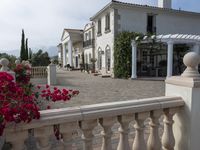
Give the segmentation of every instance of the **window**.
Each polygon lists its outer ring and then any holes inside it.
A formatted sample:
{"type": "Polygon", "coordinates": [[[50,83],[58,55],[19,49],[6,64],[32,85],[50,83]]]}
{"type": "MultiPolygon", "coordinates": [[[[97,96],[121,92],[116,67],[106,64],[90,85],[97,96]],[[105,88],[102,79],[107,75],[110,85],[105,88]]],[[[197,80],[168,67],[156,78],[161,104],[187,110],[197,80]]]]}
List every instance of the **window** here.
{"type": "Polygon", "coordinates": [[[85,41],[89,40],[88,39],[88,33],[85,33],[85,41]]]}
{"type": "Polygon", "coordinates": [[[101,20],[99,18],[98,23],[98,27],[97,34],[101,34],[101,20]]]}
{"type": "Polygon", "coordinates": [[[105,18],[105,31],[111,30],[110,29],[110,14],[107,14],[105,18]]]}
{"type": "Polygon", "coordinates": [[[91,40],[91,31],[89,31],[88,35],[89,39],[87,40],[91,40]]]}
{"type": "Polygon", "coordinates": [[[148,15],[147,18],[147,33],[152,33],[150,34],[155,33],[156,33],[156,16],[154,15],[148,15]]]}

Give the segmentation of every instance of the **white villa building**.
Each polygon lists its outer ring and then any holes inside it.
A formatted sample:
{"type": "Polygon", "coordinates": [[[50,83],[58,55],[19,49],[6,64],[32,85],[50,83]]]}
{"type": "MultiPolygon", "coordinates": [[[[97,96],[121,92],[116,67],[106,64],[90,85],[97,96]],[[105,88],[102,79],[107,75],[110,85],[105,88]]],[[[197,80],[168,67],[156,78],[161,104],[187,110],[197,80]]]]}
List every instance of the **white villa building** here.
{"type": "MultiPolygon", "coordinates": [[[[63,33],[61,42],[63,47],[60,46],[60,52],[59,56],[63,63],[63,67],[64,65],[69,64],[75,68],[80,67],[80,56],[83,51],[84,55],[84,63],[91,64],[90,60],[93,58],[97,59],[96,66],[95,70],[103,74],[113,74],[114,60],[114,41],[117,34],[123,31],[128,31],[141,33],[145,34],[150,33],[158,35],[179,35],[192,36],[197,38],[200,33],[200,13],[172,9],[172,0],[158,0],[158,7],[152,6],[142,5],[127,3],[112,0],[112,1],[90,18],[91,23],[87,24],[83,30],[78,30],[65,29],[63,33]],[[75,39],[71,34],[77,34],[75,39]],[[69,42],[70,36],[73,41],[74,42],[69,42]],[[77,48],[73,48],[76,44],[77,48]],[[66,47],[66,42],[69,43],[66,47]],[[75,51],[78,50],[78,53],[75,51]]],[[[200,43],[194,39],[193,42],[185,40],[181,42],[176,42],[171,40],[162,42],[166,47],[162,54],[160,53],[152,56],[150,51],[144,48],[138,49],[138,52],[136,56],[136,63],[141,63],[140,68],[140,75],[159,75],[158,70],[158,64],[162,61],[169,61],[168,57],[170,53],[172,57],[170,59],[171,63],[167,63],[172,67],[167,69],[172,71],[167,73],[170,77],[173,73],[173,54],[174,46],[181,45],[186,47],[190,50],[194,50],[199,52],[199,47],[200,43]],[[151,66],[151,69],[148,69],[148,66],[151,66]],[[170,46],[170,52],[168,51],[170,46]]],[[[179,55],[177,51],[176,55],[179,55]]],[[[138,72],[136,69],[136,74],[138,72]]]]}
{"type": "Polygon", "coordinates": [[[58,56],[60,61],[63,67],[67,66],[67,64],[74,67],[75,68],[79,68],[82,60],[81,58],[83,46],[83,30],[75,29],[64,29],[62,35],[61,39],[61,43],[57,46],[58,48],[58,56]]]}

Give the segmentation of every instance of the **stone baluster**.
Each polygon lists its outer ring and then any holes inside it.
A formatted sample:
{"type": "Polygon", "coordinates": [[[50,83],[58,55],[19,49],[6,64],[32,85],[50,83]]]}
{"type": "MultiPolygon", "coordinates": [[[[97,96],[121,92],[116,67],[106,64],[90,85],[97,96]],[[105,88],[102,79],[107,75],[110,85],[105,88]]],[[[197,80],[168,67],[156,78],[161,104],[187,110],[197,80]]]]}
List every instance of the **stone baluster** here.
{"type": "Polygon", "coordinates": [[[173,117],[176,112],[178,108],[174,108],[172,109],[164,109],[164,130],[162,138],[162,146],[163,150],[174,150],[175,142],[175,141],[172,128],[173,122],[174,124],[173,117]]]}
{"type": "Polygon", "coordinates": [[[75,129],[76,131],[77,126],[77,122],[72,122],[70,123],[60,124],[60,133],[62,134],[63,140],[63,150],[71,150],[72,148],[72,143],[73,145],[72,141],[73,143],[72,136],[73,133],[75,129]]]}
{"type": "Polygon", "coordinates": [[[136,123],[135,123],[134,127],[136,131],[135,138],[133,144],[132,150],[146,150],[147,146],[146,148],[146,144],[144,138],[144,122],[147,118],[149,113],[144,112],[144,113],[135,114],[135,119],[136,123]]]}
{"type": "Polygon", "coordinates": [[[158,129],[159,129],[159,119],[162,113],[162,111],[160,110],[154,110],[156,111],[151,111],[150,114],[150,124],[149,122],[150,128],[150,133],[147,144],[147,150],[160,150],[161,148],[161,141],[160,141],[158,129]]]}
{"type": "Polygon", "coordinates": [[[24,142],[28,137],[28,131],[14,131],[16,130],[12,131],[14,132],[4,131],[6,133],[5,136],[6,142],[10,142],[12,145],[12,150],[24,150],[25,146],[24,142]]]}
{"type": "Polygon", "coordinates": [[[112,141],[111,139],[112,135],[112,131],[111,129],[113,125],[116,121],[116,117],[109,117],[105,118],[101,118],[99,121],[100,124],[103,128],[102,137],[103,135],[103,140],[101,150],[112,150],[112,141]]]}
{"type": "Polygon", "coordinates": [[[51,148],[51,144],[49,140],[50,136],[52,136],[54,134],[53,131],[53,126],[45,126],[47,127],[43,127],[34,129],[34,135],[37,139],[38,141],[37,145],[38,149],[43,150],[49,150],[51,148]]]}
{"type": "Polygon", "coordinates": [[[133,122],[134,116],[132,115],[122,115],[124,116],[120,116],[118,117],[118,121],[120,124],[119,133],[120,131],[120,139],[118,145],[117,150],[130,150],[129,141],[128,135],[129,131],[129,125],[132,120],[133,122]]]}
{"type": "Polygon", "coordinates": [[[83,133],[83,136],[82,136],[84,144],[83,146],[83,150],[93,150],[93,138],[94,136],[92,132],[95,126],[97,126],[97,120],[95,119],[91,120],[87,120],[81,121],[80,126],[81,129],[83,133]]]}

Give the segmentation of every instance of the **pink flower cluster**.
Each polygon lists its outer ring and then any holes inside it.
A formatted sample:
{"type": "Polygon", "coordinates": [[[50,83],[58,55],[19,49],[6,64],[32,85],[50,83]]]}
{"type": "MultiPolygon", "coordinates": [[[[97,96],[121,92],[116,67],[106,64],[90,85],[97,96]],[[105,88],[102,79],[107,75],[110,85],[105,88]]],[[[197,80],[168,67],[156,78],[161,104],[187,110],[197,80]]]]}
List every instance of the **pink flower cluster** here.
{"type": "Polygon", "coordinates": [[[39,109],[35,103],[34,94],[30,95],[27,95],[24,89],[13,81],[13,77],[9,74],[5,72],[0,72],[0,135],[2,135],[3,131],[3,129],[5,126],[7,122],[11,122],[20,123],[21,121],[25,122],[29,122],[33,119],[39,119],[40,117],[39,109]]]}
{"type": "MultiPolygon", "coordinates": [[[[48,100],[46,101],[50,101],[50,100],[54,102],[61,101],[68,101],[74,96],[79,94],[79,91],[75,90],[61,89],[63,90],[61,90],[56,87],[55,87],[51,89],[51,88],[48,84],[47,86],[46,84],[45,89],[42,90],[40,95],[42,98],[48,100]]],[[[41,86],[37,86],[37,89],[41,89],[41,86]]],[[[50,109],[50,106],[47,106],[47,109],[50,109]]]]}
{"type": "MultiPolygon", "coordinates": [[[[38,103],[38,97],[40,96],[45,100],[52,101],[54,102],[64,100],[62,101],[67,101],[71,99],[71,97],[75,96],[75,95],[79,94],[79,91],[75,91],[66,89],[61,90],[56,87],[54,87],[52,91],[50,86],[46,85],[45,89],[40,92],[34,91],[33,88],[34,86],[30,83],[30,79],[25,75],[22,77],[19,76],[19,79],[23,79],[23,82],[16,82],[15,84],[13,77],[9,74],[5,72],[0,72],[0,137],[3,133],[3,131],[7,123],[12,122],[17,123],[24,122],[28,123],[32,121],[31,120],[40,118],[39,106],[37,105],[38,103]]],[[[42,87],[38,86],[37,87],[38,90],[42,87]]],[[[50,106],[48,106],[47,109],[50,109],[50,106]]]]}
{"type": "Polygon", "coordinates": [[[16,74],[16,81],[20,84],[29,84],[31,75],[31,69],[29,65],[27,64],[18,64],[14,70],[14,71],[16,74]]]}

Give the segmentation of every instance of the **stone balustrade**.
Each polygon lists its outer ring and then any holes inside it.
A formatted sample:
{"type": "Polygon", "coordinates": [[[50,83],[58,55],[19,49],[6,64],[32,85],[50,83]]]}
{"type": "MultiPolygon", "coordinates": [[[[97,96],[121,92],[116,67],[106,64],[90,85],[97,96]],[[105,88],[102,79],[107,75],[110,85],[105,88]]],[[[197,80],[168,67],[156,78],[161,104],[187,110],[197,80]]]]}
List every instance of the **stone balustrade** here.
{"type": "Polygon", "coordinates": [[[165,150],[173,150],[175,143],[172,127],[173,123],[173,116],[184,106],[184,102],[181,97],[158,97],[154,98],[145,99],[106,103],[60,109],[56,109],[41,111],[41,120],[34,120],[28,124],[19,124],[15,125],[11,124],[7,126],[4,133],[6,141],[11,143],[14,150],[22,150],[25,146],[24,142],[28,137],[28,130],[33,129],[34,136],[37,140],[37,148],[41,150],[50,150],[52,146],[49,139],[53,134],[55,125],[58,127],[62,138],[55,149],[58,150],[73,150],[75,141],[72,135],[76,131],[80,130],[82,141],[81,149],[86,150],[92,150],[96,148],[103,150],[109,150],[116,149],[113,146],[113,133],[112,126],[117,123],[120,125],[117,133],[119,138],[116,150],[160,150],[161,146],[165,150]],[[95,146],[93,142],[95,135],[93,129],[98,126],[101,126],[102,130],[101,135],[102,140],[101,144],[95,146]],[[129,136],[130,132],[130,124],[133,124],[135,135],[133,143],[130,144],[130,140],[129,136]],[[144,132],[145,124],[149,131],[149,135],[146,141],[144,132]],[[164,126],[162,137],[162,139],[159,130],[160,123],[164,126]]]}
{"type": "Polygon", "coordinates": [[[40,66],[36,67],[31,67],[31,78],[47,78],[47,67],[45,66],[40,66]]]}

